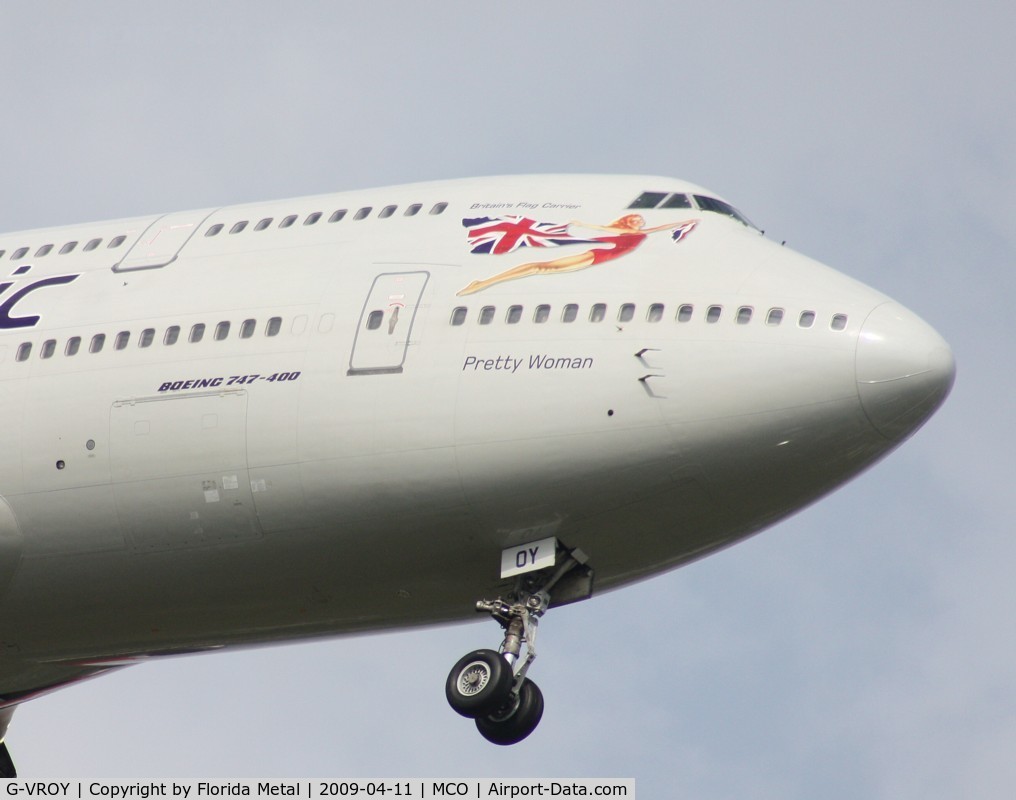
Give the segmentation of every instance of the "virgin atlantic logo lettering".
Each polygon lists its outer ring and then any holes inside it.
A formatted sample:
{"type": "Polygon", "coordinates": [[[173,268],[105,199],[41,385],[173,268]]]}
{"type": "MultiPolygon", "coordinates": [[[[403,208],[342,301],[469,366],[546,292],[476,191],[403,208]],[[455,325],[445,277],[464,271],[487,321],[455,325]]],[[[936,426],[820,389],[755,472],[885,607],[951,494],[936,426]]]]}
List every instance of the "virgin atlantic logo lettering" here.
{"type": "MultiPolygon", "coordinates": [[[[73,274],[40,279],[17,288],[11,294],[7,295],[7,291],[21,282],[14,280],[8,280],[0,283],[0,330],[33,327],[40,321],[40,315],[15,316],[15,307],[28,295],[43,288],[71,283],[78,278],[81,274],[73,274]]],[[[14,271],[11,277],[26,273],[32,268],[23,266],[14,271]]]]}

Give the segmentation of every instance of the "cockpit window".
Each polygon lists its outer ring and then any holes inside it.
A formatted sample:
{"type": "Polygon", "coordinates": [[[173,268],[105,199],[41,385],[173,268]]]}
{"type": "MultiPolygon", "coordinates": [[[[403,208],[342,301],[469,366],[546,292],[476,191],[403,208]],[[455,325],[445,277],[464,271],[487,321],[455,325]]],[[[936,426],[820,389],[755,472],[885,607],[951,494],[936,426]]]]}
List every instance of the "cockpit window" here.
{"type": "Polygon", "coordinates": [[[695,202],[700,209],[717,213],[732,217],[747,226],[757,230],[756,226],[732,206],[725,202],[718,199],[700,195],[694,195],[695,202]]]}
{"type": "Polygon", "coordinates": [[[664,192],[648,192],[643,193],[628,206],[629,209],[638,209],[655,208],[668,194],[664,192]]]}
{"type": "Polygon", "coordinates": [[[692,208],[691,201],[687,195],[679,193],[674,193],[659,207],[664,209],[681,208],[692,208]]]}

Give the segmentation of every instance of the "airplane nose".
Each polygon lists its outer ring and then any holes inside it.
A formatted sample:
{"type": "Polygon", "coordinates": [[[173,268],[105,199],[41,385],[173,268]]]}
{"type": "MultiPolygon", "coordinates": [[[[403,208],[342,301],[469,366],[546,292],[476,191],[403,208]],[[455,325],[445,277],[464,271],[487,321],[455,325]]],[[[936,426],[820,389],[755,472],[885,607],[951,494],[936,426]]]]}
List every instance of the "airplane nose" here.
{"type": "Polygon", "coordinates": [[[902,440],[923,424],[948,396],[955,377],[955,362],[949,346],[935,330],[917,316],[899,304],[888,302],[875,308],[862,325],[857,346],[855,370],[861,404],[870,422],[878,431],[891,440],[902,440]]]}

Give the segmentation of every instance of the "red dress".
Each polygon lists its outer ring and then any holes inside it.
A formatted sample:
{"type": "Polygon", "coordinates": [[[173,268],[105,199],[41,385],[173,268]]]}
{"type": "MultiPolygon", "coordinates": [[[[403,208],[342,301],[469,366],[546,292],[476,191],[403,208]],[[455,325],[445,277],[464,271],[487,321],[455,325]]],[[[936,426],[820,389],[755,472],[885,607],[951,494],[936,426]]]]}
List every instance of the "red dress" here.
{"type": "Polygon", "coordinates": [[[611,248],[597,248],[590,251],[593,257],[592,265],[615,259],[635,249],[644,241],[648,234],[644,233],[633,233],[597,238],[596,243],[613,244],[611,248]]]}

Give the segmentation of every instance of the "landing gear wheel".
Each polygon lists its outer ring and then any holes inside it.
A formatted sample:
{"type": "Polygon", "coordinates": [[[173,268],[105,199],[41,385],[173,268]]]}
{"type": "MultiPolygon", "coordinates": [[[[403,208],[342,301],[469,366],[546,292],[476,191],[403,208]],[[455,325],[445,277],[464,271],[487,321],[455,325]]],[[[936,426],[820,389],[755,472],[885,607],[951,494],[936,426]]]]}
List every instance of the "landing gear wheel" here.
{"type": "Polygon", "coordinates": [[[542,693],[535,683],[527,679],[522,684],[518,695],[511,698],[510,702],[493,714],[475,719],[476,728],[484,738],[497,745],[511,745],[520,742],[533,732],[541,720],[544,708],[544,702],[542,693]]]}
{"type": "Polygon", "coordinates": [[[453,710],[465,717],[476,718],[491,714],[506,704],[510,694],[513,681],[512,669],[504,657],[494,650],[482,649],[468,654],[458,661],[449,673],[446,683],[446,697],[453,710]]]}

